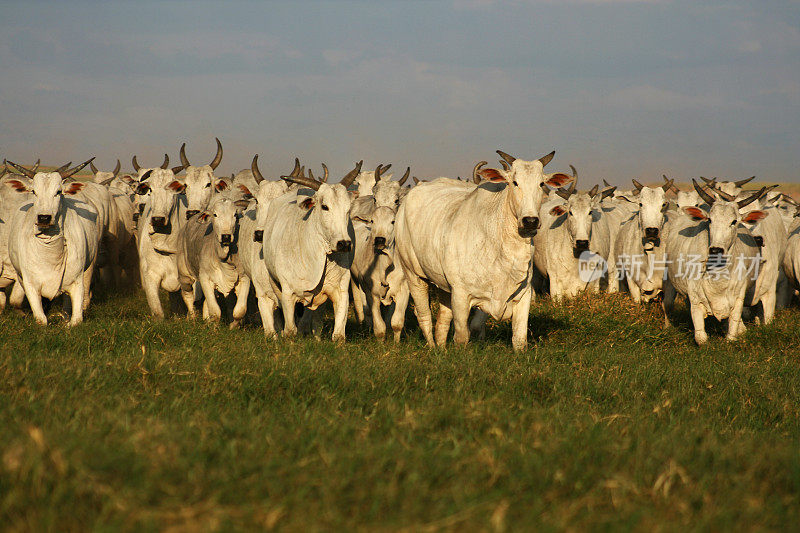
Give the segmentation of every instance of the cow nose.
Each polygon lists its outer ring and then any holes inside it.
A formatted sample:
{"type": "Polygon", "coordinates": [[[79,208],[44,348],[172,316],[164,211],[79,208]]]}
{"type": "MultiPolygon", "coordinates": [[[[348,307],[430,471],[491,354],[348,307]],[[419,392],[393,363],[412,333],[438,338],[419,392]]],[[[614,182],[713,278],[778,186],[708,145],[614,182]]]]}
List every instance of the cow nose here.
{"type": "Polygon", "coordinates": [[[263,237],[264,231],[262,230],[255,230],[254,233],[254,241],[257,242],[263,242],[263,237]]]}
{"type": "Polygon", "coordinates": [[[722,248],[718,247],[710,247],[708,251],[711,256],[723,255],[724,250],[722,248]]]}
{"type": "Polygon", "coordinates": [[[763,247],[764,245],[763,236],[755,236],[754,238],[756,243],[759,247],[763,247]]]}
{"type": "Polygon", "coordinates": [[[532,216],[527,216],[522,218],[522,223],[523,229],[530,230],[534,230],[538,229],[539,225],[539,218],[532,216]]]}
{"type": "Polygon", "coordinates": [[[52,215],[37,215],[37,224],[40,225],[45,226],[50,225],[52,219],[52,215]]]}
{"type": "Polygon", "coordinates": [[[351,241],[349,240],[341,240],[337,242],[336,247],[336,251],[339,252],[349,252],[351,249],[351,241]]]}
{"type": "Polygon", "coordinates": [[[581,250],[587,250],[589,247],[589,241],[587,240],[576,240],[575,243],[575,248],[581,250]]]}
{"type": "Polygon", "coordinates": [[[201,211],[198,210],[187,210],[186,213],[186,218],[187,220],[196,215],[201,211]]]}
{"type": "Polygon", "coordinates": [[[659,229],[655,227],[647,227],[649,228],[645,228],[645,236],[649,238],[658,238],[659,236],[659,229]]]}
{"type": "Polygon", "coordinates": [[[166,218],[162,216],[158,216],[156,217],[152,217],[151,220],[153,227],[162,227],[166,226],[166,218]]]}
{"type": "Polygon", "coordinates": [[[386,238],[384,237],[375,237],[374,242],[375,249],[376,248],[383,249],[386,245],[386,238]]]}
{"type": "Polygon", "coordinates": [[[136,222],[137,222],[140,216],[140,213],[138,212],[134,212],[133,215],[133,221],[136,222]]]}
{"type": "Polygon", "coordinates": [[[227,245],[231,244],[232,240],[232,235],[230,234],[222,234],[220,238],[220,240],[221,244],[226,245],[227,245]]]}

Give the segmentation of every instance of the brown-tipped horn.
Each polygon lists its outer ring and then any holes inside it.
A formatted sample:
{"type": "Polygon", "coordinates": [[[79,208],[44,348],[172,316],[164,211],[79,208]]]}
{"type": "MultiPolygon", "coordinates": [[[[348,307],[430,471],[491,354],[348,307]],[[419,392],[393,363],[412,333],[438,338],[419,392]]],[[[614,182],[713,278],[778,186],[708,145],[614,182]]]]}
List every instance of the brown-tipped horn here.
{"type": "Polygon", "coordinates": [[[701,187],[697,181],[693,177],[692,182],[695,189],[703,200],[709,205],[712,205],[715,200],[714,197],[701,187]]]}
{"type": "Polygon", "coordinates": [[[516,158],[500,150],[496,150],[496,153],[504,160],[510,165],[512,165],[516,159],[516,158]]]}
{"type": "Polygon", "coordinates": [[[31,169],[35,173],[38,169],[40,165],[40,159],[37,159],[36,163],[35,163],[31,169]]]}
{"type": "Polygon", "coordinates": [[[346,188],[350,186],[361,171],[361,168],[363,164],[363,159],[356,164],[355,168],[348,173],[341,181],[340,183],[346,188]]]}
{"type": "MultiPolygon", "coordinates": [[[[169,158],[168,154],[165,153],[164,156],[164,160],[160,168],[165,170],[166,169],[169,167],[169,158]]],[[[187,166],[189,165],[184,165],[184,167],[187,166]]]]}
{"type": "Polygon", "coordinates": [[[323,176],[321,180],[323,183],[327,183],[329,176],[329,172],[328,167],[324,164],[326,163],[322,163],[321,165],[323,169],[323,176]]]}
{"type": "Polygon", "coordinates": [[[98,170],[97,169],[93,163],[90,163],[90,167],[91,171],[95,174],[97,174],[98,170]]]}
{"type": "Polygon", "coordinates": [[[612,196],[615,191],[617,188],[616,186],[612,186],[605,189],[601,192],[601,199],[605,199],[607,197],[612,196]]]}
{"type": "Polygon", "coordinates": [[[509,164],[504,160],[499,160],[500,163],[504,170],[508,171],[511,168],[509,164]]]}
{"type": "Polygon", "coordinates": [[[563,189],[564,188],[559,188],[555,190],[555,193],[563,199],[568,200],[572,193],[572,191],[563,189]]]}
{"type": "Polygon", "coordinates": [[[753,180],[757,176],[751,176],[750,178],[742,179],[743,180],[734,181],[734,184],[739,187],[743,187],[746,184],[753,180]]]}
{"type": "Polygon", "coordinates": [[[20,172],[29,178],[33,178],[35,174],[36,173],[26,168],[11,161],[7,161],[6,163],[16,170],[20,172]]]}
{"type": "Polygon", "coordinates": [[[72,165],[72,162],[70,161],[55,170],[54,171],[54,172],[61,173],[67,169],[72,165]]]}
{"type": "Polygon", "coordinates": [[[316,181],[316,180],[313,174],[313,171],[309,168],[308,174],[310,179],[316,181]]]}
{"type": "Polygon", "coordinates": [[[219,139],[215,138],[217,145],[217,152],[213,160],[209,165],[213,170],[217,168],[221,161],[223,156],[223,150],[222,145],[219,139]]]}
{"type": "Polygon", "coordinates": [[[599,185],[597,184],[589,191],[589,196],[593,198],[596,196],[599,189],[599,185]]]}
{"type": "Polygon", "coordinates": [[[172,174],[177,174],[182,171],[185,170],[186,167],[184,165],[181,165],[173,167],[172,166],[171,171],[174,173],[172,174]]]}
{"type": "Polygon", "coordinates": [[[662,185],[662,191],[667,192],[673,185],[674,180],[667,179],[665,175],[664,177],[666,182],[662,185]]]}
{"type": "Polygon", "coordinates": [[[572,173],[574,180],[577,180],[578,178],[578,174],[576,168],[572,165],[570,164],[569,166],[572,172],[572,173]]]}
{"type": "Polygon", "coordinates": [[[121,168],[121,163],[119,159],[118,159],[115,167],[112,173],[115,178],[118,174],[121,168]]]}
{"type": "Polygon", "coordinates": [[[375,172],[375,180],[376,182],[380,180],[381,179],[381,175],[387,171],[391,166],[391,164],[388,165],[384,167],[382,164],[379,164],[376,169],[375,172]]]}
{"type": "Polygon", "coordinates": [[[302,186],[308,187],[316,191],[321,187],[321,182],[304,177],[281,176],[281,179],[288,182],[298,184],[302,186]]]}
{"type": "Polygon", "coordinates": [[[607,187],[611,187],[611,184],[605,179],[603,179],[603,184],[607,187]]]}
{"type": "Polygon", "coordinates": [[[62,179],[67,179],[81,170],[86,166],[92,163],[95,158],[96,157],[92,157],[92,158],[83,163],[63,172],[60,172],[62,179]]]}
{"type": "Polygon", "coordinates": [[[300,170],[300,166],[299,159],[295,158],[294,168],[293,169],[289,176],[293,177],[297,177],[299,174],[300,170]]]}
{"type": "Polygon", "coordinates": [[[132,158],[132,165],[135,171],[139,171],[141,167],[138,163],[136,154],[132,158]]]}
{"type": "Polygon", "coordinates": [[[414,182],[415,185],[419,184],[422,180],[418,179],[416,176],[412,176],[412,178],[414,182]]]}
{"type": "Polygon", "coordinates": [[[746,199],[740,200],[737,202],[738,208],[742,208],[758,199],[767,191],[767,187],[762,187],[761,189],[746,199]]]}
{"type": "Polygon", "coordinates": [[[700,179],[704,181],[707,184],[712,184],[716,182],[716,178],[714,179],[709,179],[702,176],[700,176],[700,179]]]}
{"type": "Polygon", "coordinates": [[[539,161],[542,165],[543,167],[550,163],[554,157],[555,153],[555,149],[548,154],[539,159],[539,161]]]}
{"type": "Polygon", "coordinates": [[[258,154],[255,154],[251,164],[251,170],[255,179],[256,183],[260,183],[265,180],[259,169],[257,164],[258,160],[258,154]]]}
{"type": "Polygon", "coordinates": [[[632,179],[632,183],[637,190],[640,191],[643,189],[643,185],[635,179],[632,179]]]}
{"type": "Polygon", "coordinates": [[[410,166],[409,166],[402,177],[398,182],[400,186],[404,185],[404,184],[407,180],[410,174],[410,166]]]}
{"type": "Polygon", "coordinates": [[[298,175],[295,177],[301,177],[306,178],[305,169],[304,165],[303,167],[302,165],[299,170],[298,175]]]}
{"type": "Polygon", "coordinates": [[[186,143],[184,142],[181,146],[179,153],[181,162],[185,169],[186,168],[190,166],[191,166],[185,152],[186,143]]]}
{"type": "Polygon", "coordinates": [[[472,174],[473,180],[474,183],[478,184],[481,182],[481,178],[479,174],[478,173],[480,169],[484,166],[488,164],[488,162],[486,161],[480,161],[474,166],[472,174]]]}
{"type": "Polygon", "coordinates": [[[110,185],[110,183],[117,177],[115,176],[111,176],[111,177],[104,180],[99,183],[100,185],[105,186],[110,185]]]}

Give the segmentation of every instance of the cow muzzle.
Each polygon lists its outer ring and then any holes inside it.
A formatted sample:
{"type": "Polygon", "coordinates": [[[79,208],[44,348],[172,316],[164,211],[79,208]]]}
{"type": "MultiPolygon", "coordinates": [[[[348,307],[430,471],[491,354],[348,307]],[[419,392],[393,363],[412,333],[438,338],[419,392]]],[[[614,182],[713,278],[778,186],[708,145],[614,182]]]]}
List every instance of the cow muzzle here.
{"type": "Polygon", "coordinates": [[[263,230],[256,230],[255,229],[253,238],[254,242],[263,242],[263,238],[264,232],[263,230]]]}
{"type": "Polygon", "coordinates": [[[585,251],[589,249],[589,241],[587,240],[576,240],[574,246],[575,250],[580,251],[585,251]]]}
{"type": "Polygon", "coordinates": [[[188,220],[192,217],[196,215],[201,211],[199,210],[187,210],[186,213],[186,219],[188,220]]]}
{"type": "Polygon", "coordinates": [[[223,246],[228,245],[232,244],[232,235],[230,234],[222,234],[220,237],[220,242],[223,246]]]}
{"type": "Polygon", "coordinates": [[[764,241],[763,236],[754,236],[755,241],[757,245],[757,246],[762,247],[764,246],[764,241]]]}
{"type": "Polygon", "coordinates": [[[336,243],[336,247],[335,252],[340,253],[350,252],[351,250],[352,244],[350,240],[341,240],[336,243]]]}
{"type": "Polygon", "coordinates": [[[654,240],[659,238],[659,234],[660,234],[659,228],[653,227],[649,227],[644,229],[645,238],[649,240],[654,240]]]}
{"type": "Polygon", "coordinates": [[[41,214],[37,216],[36,225],[40,227],[49,227],[52,223],[52,215],[46,214],[45,215],[41,214]]]}
{"type": "Polygon", "coordinates": [[[374,249],[377,251],[381,251],[385,249],[386,247],[386,238],[384,237],[375,237],[374,240],[374,249]]]}
{"type": "Polygon", "coordinates": [[[154,228],[159,228],[157,229],[165,228],[166,226],[166,217],[160,216],[155,216],[151,218],[151,223],[154,228]]]}
{"type": "Polygon", "coordinates": [[[519,234],[524,237],[531,237],[535,235],[539,227],[539,217],[530,216],[526,216],[521,219],[521,224],[518,229],[519,234]]]}
{"type": "Polygon", "coordinates": [[[726,263],[726,259],[723,248],[719,247],[709,247],[708,252],[707,267],[712,269],[717,268],[722,268],[726,263]]]}

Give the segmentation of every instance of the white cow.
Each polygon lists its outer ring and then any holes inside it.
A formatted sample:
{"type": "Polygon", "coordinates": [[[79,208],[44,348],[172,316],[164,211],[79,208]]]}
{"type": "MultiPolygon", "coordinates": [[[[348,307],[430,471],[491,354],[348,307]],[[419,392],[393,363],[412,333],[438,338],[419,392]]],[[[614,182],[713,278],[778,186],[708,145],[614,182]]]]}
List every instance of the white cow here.
{"type": "MultiPolygon", "coordinates": [[[[448,179],[440,179],[415,186],[398,208],[395,227],[395,271],[389,277],[390,292],[397,276],[404,277],[414,301],[419,324],[429,346],[435,345],[428,293],[430,283],[442,291],[441,308],[435,340],[442,345],[446,340],[451,316],[455,327],[455,343],[463,344],[469,341],[468,318],[471,307],[476,307],[497,319],[512,319],[512,343],[515,350],[524,349],[527,343],[528,318],[531,299],[532,239],[539,227],[539,210],[543,195],[543,185],[560,186],[572,180],[570,176],[558,174],[546,181],[542,168],[552,159],[554,152],[534,161],[521,160],[497,151],[510,165],[510,170],[482,169],[480,174],[488,181],[478,186],[448,179]]],[[[395,317],[404,317],[407,301],[396,298],[395,317]]],[[[403,326],[393,316],[392,329],[403,326]]]]}
{"type": "MultiPolygon", "coordinates": [[[[33,195],[32,201],[19,207],[13,215],[9,232],[9,255],[36,321],[44,326],[48,322],[42,306],[42,297],[52,299],[66,292],[71,297],[72,309],[69,325],[74,326],[83,321],[84,301],[89,295],[93,267],[98,251],[99,236],[96,221],[98,213],[91,204],[80,199],[78,194],[85,185],[81,182],[70,182],[68,178],[89,164],[89,161],[62,172],[38,172],[32,178],[30,191],[33,195]]],[[[12,296],[15,305],[21,304],[21,299],[12,296]]],[[[24,169],[8,162],[20,170],[24,169]]]]}
{"type": "MultiPolygon", "coordinates": [[[[131,187],[135,193],[132,199],[134,206],[134,221],[137,225],[137,233],[138,231],[138,221],[144,210],[148,197],[150,191],[150,187],[138,187],[144,178],[145,182],[150,176],[152,171],[158,168],[165,170],[169,167],[169,156],[165,153],[163,164],[159,167],[155,167],[147,168],[141,167],[138,163],[136,154],[132,158],[132,165],[137,174],[131,183],[131,187]]],[[[172,173],[177,174],[182,170],[182,167],[174,168],[172,173]]]]}
{"type": "MultiPolygon", "coordinates": [[[[12,217],[20,206],[32,200],[32,183],[29,178],[21,174],[7,173],[5,167],[0,178],[0,311],[4,310],[7,298],[6,291],[17,282],[17,274],[8,253],[9,231],[12,217]]],[[[20,298],[24,296],[24,292],[18,292],[20,298]]],[[[21,287],[17,290],[21,291],[21,287]]]]}
{"type": "MultiPolygon", "coordinates": [[[[375,171],[364,171],[359,173],[355,180],[355,183],[357,187],[357,196],[367,196],[373,194],[373,189],[377,181],[381,179],[381,174],[387,171],[391,166],[391,164],[384,166],[380,163],[375,171]]],[[[387,180],[391,180],[393,173],[382,177],[387,180]]]]}
{"type": "MultiPolygon", "coordinates": [[[[663,284],[664,298],[662,304],[667,326],[675,297],[678,292],[688,296],[696,343],[700,346],[708,341],[704,320],[710,314],[719,320],[728,319],[727,340],[734,340],[746,330],[741,318],[744,303],[751,298],[761,260],[759,249],[750,231],[742,224],[741,209],[759,198],[765,188],[748,198],[734,202],[716,198],[702,188],[693,180],[694,187],[702,199],[710,206],[707,210],[696,207],[685,207],[684,212],[689,216],[672,218],[664,229],[667,251],[667,279],[663,284]]],[[[751,220],[762,218],[766,215],[760,211],[750,211],[746,217],[751,220]]]]}
{"type": "Polygon", "coordinates": [[[295,303],[300,302],[312,311],[330,298],[335,314],[333,340],[344,340],[347,311],[349,302],[348,293],[352,255],[353,228],[349,216],[351,198],[347,190],[360,170],[360,164],[337,184],[328,184],[302,177],[282,177],[288,181],[311,189],[314,194],[308,195],[308,189],[291,190],[273,201],[264,223],[263,246],[264,260],[269,272],[274,293],[279,294],[284,316],[284,336],[294,336],[297,331],[294,318],[295,303]]]}

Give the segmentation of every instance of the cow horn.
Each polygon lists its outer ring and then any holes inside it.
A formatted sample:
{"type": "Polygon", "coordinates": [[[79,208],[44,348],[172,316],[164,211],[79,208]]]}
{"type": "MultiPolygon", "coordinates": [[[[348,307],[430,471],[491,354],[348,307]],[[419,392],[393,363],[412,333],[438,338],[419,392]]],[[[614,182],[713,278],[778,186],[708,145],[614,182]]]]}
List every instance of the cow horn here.
{"type": "Polygon", "coordinates": [[[704,181],[707,184],[712,184],[716,182],[716,179],[709,179],[702,176],[700,176],[700,179],[704,181]]]}
{"type": "Polygon", "coordinates": [[[294,168],[293,169],[289,176],[293,177],[297,177],[300,170],[300,166],[299,159],[295,158],[294,168]]]}
{"type": "Polygon", "coordinates": [[[666,175],[662,175],[665,181],[669,181],[669,190],[676,194],[678,194],[679,190],[674,184],[674,179],[669,180],[666,175]]]}
{"type": "Polygon", "coordinates": [[[324,173],[321,181],[324,183],[328,182],[329,172],[328,167],[323,163],[321,164],[324,173]]]}
{"type": "Polygon", "coordinates": [[[510,170],[510,167],[508,163],[504,160],[501,160],[499,161],[504,170],[506,171],[510,170]]]}
{"type": "Polygon", "coordinates": [[[380,163],[376,169],[375,174],[375,176],[376,182],[380,180],[381,175],[387,171],[392,165],[390,164],[385,166],[385,167],[381,165],[380,163]]]}
{"type": "Polygon", "coordinates": [[[106,186],[110,184],[116,177],[117,176],[111,176],[111,177],[104,180],[100,182],[100,185],[106,186]]]}
{"type": "Polygon", "coordinates": [[[132,165],[135,171],[139,171],[141,167],[138,163],[136,154],[132,158],[132,165]]]}
{"type": "Polygon", "coordinates": [[[29,178],[33,178],[35,174],[34,172],[26,168],[11,161],[7,161],[7,164],[29,178]]]}
{"type": "Polygon", "coordinates": [[[577,180],[578,178],[578,174],[576,168],[572,165],[570,163],[569,167],[571,168],[574,180],[577,180]]]}
{"type": "Polygon", "coordinates": [[[612,187],[605,188],[601,193],[601,200],[613,195],[613,194],[617,188],[616,186],[610,186],[612,187]]]}
{"type": "Polygon", "coordinates": [[[603,179],[603,183],[606,187],[610,187],[612,185],[605,179],[603,179]]]}
{"type": "Polygon", "coordinates": [[[121,168],[121,163],[119,159],[117,159],[117,162],[115,167],[112,173],[114,173],[113,174],[115,178],[118,174],[121,168]]]}
{"type": "Polygon", "coordinates": [[[54,172],[60,173],[64,171],[72,165],[72,163],[70,160],[69,162],[56,169],[54,172]]]}
{"type": "Polygon", "coordinates": [[[81,170],[86,166],[92,163],[95,158],[96,157],[92,157],[92,158],[83,163],[63,172],[60,172],[62,179],[67,179],[81,170]]]}
{"type": "Polygon", "coordinates": [[[317,181],[313,175],[313,172],[310,167],[308,173],[311,180],[317,181]]]}
{"type": "Polygon", "coordinates": [[[480,169],[484,166],[488,164],[488,162],[486,161],[480,161],[474,166],[472,175],[474,183],[478,184],[482,181],[478,173],[480,169]]]}
{"type": "Polygon", "coordinates": [[[40,159],[36,159],[38,160],[36,162],[31,169],[34,172],[38,171],[38,169],[40,165],[40,159]]]}
{"type": "Polygon", "coordinates": [[[185,168],[191,166],[185,152],[186,143],[184,142],[181,147],[179,151],[180,158],[182,164],[185,168]]]}
{"type": "Polygon", "coordinates": [[[416,176],[412,176],[412,178],[414,182],[415,185],[419,184],[422,180],[418,179],[416,176]]]}
{"type": "Polygon", "coordinates": [[[177,174],[182,171],[186,168],[184,165],[178,165],[180,166],[172,167],[171,170],[174,173],[172,174],[177,174]]]}
{"type": "Polygon", "coordinates": [[[734,182],[736,186],[741,187],[753,180],[757,176],[750,176],[752,177],[740,180],[734,182]]]}
{"type": "Polygon", "coordinates": [[[0,178],[4,177],[7,174],[8,170],[6,165],[4,163],[4,166],[2,170],[0,172],[0,178]]]}
{"type": "Polygon", "coordinates": [[[556,194],[565,200],[568,200],[572,193],[570,190],[566,190],[562,188],[559,188],[555,190],[556,194]]]}
{"type": "Polygon", "coordinates": [[[253,175],[256,182],[260,184],[265,179],[258,168],[257,159],[258,161],[258,154],[255,154],[251,164],[251,170],[253,175]]]}
{"type": "Polygon", "coordinates": [[[308,187],[316,191],[321,187],[321,182],[302,176],[295,177],[289,176],[281,176],[281,179],[288,182],[298,184],[302,186],[308,187]]]}
{"type": "Polygon", "coordinates": [[[496,153],[500,155],[500,157],[504,160],[510,165],[512,165],[516,159],[516,158],[500,150],[496,150],[496,153]]]}
{"type": "Polygon", "coordinates": [[[643,189],[643,185],[635,179],[632,179],[632,182],[635,188],[639,191],[640,191],[643,189]]]}
{"type": "Polygon", "coordinates": [[[543,167],[547,165],[550,161],[551,162],[555,154],[555,149],[548,154],[539,159],[540,164],[541,163],[543,167]]]}
{"type": "Polygon", "coordinates": [[[731,202],[736,200],[736,196],[730,195],[712,186],[708,187],[721,197],[723,200],[731,202]]]}
{"type": "Polygon", "coordinates": [[[593,198],[595,197],[598,191],[599,187],[598,183],[597,185],[596,183],[589,192],[589,196],[593,198]]]}
{"type": "Polygon", "coordinates": [[[305,178],[306,177],[304,164],[303,166],[300,167],[297,177],[301,177],[305,178]]]}
{"type": "Polygon", "coordinates": [[[363,165],[363,159],[356,164],[355,168],[348,173],[340,182],[346,188],[350,186],[361,171],[362,163],[363,165]]]}
{"type": "Polygon", "coordinates": [[[91,171],[95,174],[97,174],[98,170],[97,169],[93,163],[90,163],[90,167],[91,171]]]}
{"type": "Polygon", "coordinates": [[[767,190],[767,187],[762,187],[761,189],[749,197],[745,199],[737,201],[737,204],[740,209],[760,198],[767,190]]]}
{"type": "Polygon", "coordinates": [[[160,168],[165,170],[166,169],[169,167],[169,158],[168,154],[165,153],[164,156],[164,160],[160,168]]]}
{"type": "Polygon", "coordinates": [[[410,166],[409,166],[402,177],[398,182],[400,186],[403,186],[404,184],[407,180],[410,174],[410,166]]]}
{"type": "Polygon", "coordinates": [[[219,139],[215,138],[217,145],[217,153],[212,161],[209,165],[214,171],[220,163],[222,159],[223,155],[223,150],[222,145],[219,139]]]}
{"type": "Polygon", "coordinates": [[[703,200],[709,205],[713,204],[715,200],[714,197],[701,187],[697,181],[693,177],[692,182],[695,189],[703,200]]]}

